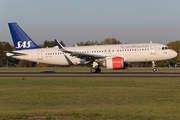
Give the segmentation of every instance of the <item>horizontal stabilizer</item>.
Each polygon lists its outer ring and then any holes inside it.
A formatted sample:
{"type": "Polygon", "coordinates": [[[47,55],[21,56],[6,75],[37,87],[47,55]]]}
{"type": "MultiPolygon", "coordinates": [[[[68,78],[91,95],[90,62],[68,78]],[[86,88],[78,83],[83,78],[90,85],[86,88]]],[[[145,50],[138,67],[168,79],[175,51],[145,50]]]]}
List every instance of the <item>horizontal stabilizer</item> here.
{"type": "Polygon", "coordinates": [[[6,52],[6,56],[20,56],[27,55],[27,54],[22,52],[10,51],[12,52],[4,51],[6,52]]]}

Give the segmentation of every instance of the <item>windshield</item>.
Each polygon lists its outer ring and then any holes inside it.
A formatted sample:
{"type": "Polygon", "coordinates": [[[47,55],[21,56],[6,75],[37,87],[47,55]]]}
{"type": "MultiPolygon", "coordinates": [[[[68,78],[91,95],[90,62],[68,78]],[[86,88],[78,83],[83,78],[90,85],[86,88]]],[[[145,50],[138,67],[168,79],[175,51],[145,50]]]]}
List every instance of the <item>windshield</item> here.
{"type": "Polygon", "coordinates": [[[162,47],[162,51],[163,50],[171,49],[169,47],[162,47]]]}

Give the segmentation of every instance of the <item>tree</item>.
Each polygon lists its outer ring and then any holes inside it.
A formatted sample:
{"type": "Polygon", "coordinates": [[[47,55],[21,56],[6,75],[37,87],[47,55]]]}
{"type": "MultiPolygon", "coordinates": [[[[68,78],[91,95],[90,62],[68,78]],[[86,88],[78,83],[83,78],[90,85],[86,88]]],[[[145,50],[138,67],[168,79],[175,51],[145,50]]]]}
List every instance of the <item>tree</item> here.
{"type": "Polygon", "coordinates": [[[60,43],[63,47],[67,46],[62,42],[64,41],[60,41],[60,43]]]}
{"type": "MultiPolygon", "coordinates": [[[[56,42],[55,41],[51,41],[45,40],[43,47],[52,47],[57,46],[56,42]]],[[[65,43],[64,45],[63,41],[60,41],[60,44],[64,47],[65,47],[65,43]]]]}
{"type": "Polygon", "coordinates": [[[43,47],[52,47],[57,46],[56,42],[55,41],[51,41],[45,40],[43,47]]]}
{"type": "Polygon", "coordinates": [[[115,39],[117,38],[106,38],[105,40],[100,43],[104,45],[105,44],[123,44],[118,40],[115,39]]]}
{"type": "Polygon", "coordinates": [[[3,46],[1,42],[0,43],[0,66],[1,66],[5,65],[3,63],[3,56],[4,58],[3,50],[3,46]]]}
{"type": "Polygon", "coordinates": [[[4,51],[13,51],[14,49],[15,48],[11,46],[8,42],[3,41],[1,42],[0,43],[0,66],[2,67],[9,66],[13,66],[19,62],[17,60],[10,57],[8,57],[6,56],[6,52],[4,51]]]}
{"type": "Polygon", "coordinates": [[[76,44],[79,46],[83,46],[94,45],[100,45],[113,44],[122,44],[120,41],[115,38],[106,38],[105,40],[100,42],[100,43],[97,41],[94,42],[92,39],[92,41],[88,41],[84,43],[85,42],[80,41],[82,42],[76,44]]]}

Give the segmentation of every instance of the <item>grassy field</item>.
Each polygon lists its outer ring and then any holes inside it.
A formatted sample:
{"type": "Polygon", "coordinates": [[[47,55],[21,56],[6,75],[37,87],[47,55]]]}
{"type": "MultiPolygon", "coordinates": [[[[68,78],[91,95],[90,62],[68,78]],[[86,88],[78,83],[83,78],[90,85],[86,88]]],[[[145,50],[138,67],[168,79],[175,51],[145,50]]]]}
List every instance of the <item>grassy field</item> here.
{"type": "MultiPolygon", "coordinates": [[[[57,68],[51,67],[53,68],[0,68],[0,72],[90,72],[90,69],[92,68],[78,67],[80,68],[76,67],[55,67],[57,68]]],[[[122,72],[153,72],[152,69],[153,68],[132,68],[117,70],[109,70],[104,68],[100,68],[102,69],[102,72],[111,72],[115,73],[122,72]]],[[[175,72],[180,73],[180,68],[156,68],[158,69],[157,72],[175,72]]]]}
{"type": "Polygon", "coordinates": [[[29,77],[25,78],[19,77],[0,77],[0,119],[68,119],[104,119],[108,120],[110,119],[141,120],[139,119],[148,120],[159,120],[164,119],[171,120],[180,118],[180,78],[126,78],[84,78],[86,77],[77,78],[39,77],[41,78],[29,77]]]}

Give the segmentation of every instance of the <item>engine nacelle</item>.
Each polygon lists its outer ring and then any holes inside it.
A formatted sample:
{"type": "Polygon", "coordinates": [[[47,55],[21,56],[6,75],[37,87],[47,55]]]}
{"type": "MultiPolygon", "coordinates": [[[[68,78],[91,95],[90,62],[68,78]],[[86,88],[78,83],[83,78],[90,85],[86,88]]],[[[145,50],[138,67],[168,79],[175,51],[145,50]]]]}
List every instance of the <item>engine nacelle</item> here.
{"type": "Polygon", "coordinates": [[[124,58],[122,57],[115,57],[111,58],[106,58],[106,61],[103,63],[104,67],[105,65],[107,69],[125,69],[126,66],[124,62],[124,58]]]}

